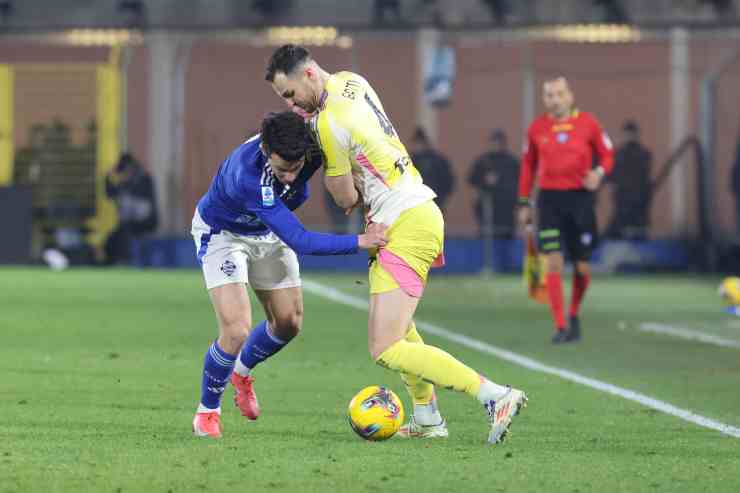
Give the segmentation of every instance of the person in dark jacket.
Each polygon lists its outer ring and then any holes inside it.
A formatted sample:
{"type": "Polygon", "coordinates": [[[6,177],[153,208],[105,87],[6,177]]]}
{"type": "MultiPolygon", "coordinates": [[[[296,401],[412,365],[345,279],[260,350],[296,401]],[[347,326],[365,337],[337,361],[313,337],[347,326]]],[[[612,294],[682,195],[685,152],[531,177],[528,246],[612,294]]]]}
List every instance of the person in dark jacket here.
{"type": "Polygon", "coordinates": [[[131,241],[154,231],[158,223],[158,219],[153,181],[151,177],[134,158],[131,154],[123,153],[113,170],[105,177],[106,193],[116,204],[118,215],[118,225],[108,238],[105,245],[106,263],[111,264],[127,263],[131,258],[131,241]]]}
{"type": "Polygon", "coordinates": [[[471,185],[478,190],[478,197],[474,205],[475,213],[482,231],[484,231],[484,217],[487,213],[484,207],[486,203],[491,207],[493,224],[491,226],[494,237],[503,238],[512,238],[514,231],[514,218],[513,211],[517,202],[517,194],[519,171],[519,162],[508,148],[506,133],[500,129],[495,129],[491,136],[491,149],[477,158],[473,164],[468,180],[471,185]]]}
{"type": "Polygon", "coordinates": [[[412,148],[410,156],[413,163],[422,176],[424,183],[432,189],[437,195],[435,202],[444,213],[445,205],[455,185],[455,178],[452,173],[450,161],[442,154],[432,147],[424,129],[419,126],[416,130],[412,140],[412,148]]]}
{"type": "Polygon", "coordinates": [[[735,197],[736,205],[736,227],[738,236],[740,236],[740,129],[739,131],[737,141],[734,164],[732,169],[731,184],[731,190],[735,197]]]}
{"type": "Polygon", "coordinates": [[[615,213],[606,234],[607,237],[616,238],[640,239],[645,237],[649,221],[649,209],[651,198],[651,187],[650,178],[652,159],[652,153],[641,143],[639,126],[634,120],[627,120],[623,126],[623,144],[616,150],[614,170],[610,178],[614,188],[615,213]]]}

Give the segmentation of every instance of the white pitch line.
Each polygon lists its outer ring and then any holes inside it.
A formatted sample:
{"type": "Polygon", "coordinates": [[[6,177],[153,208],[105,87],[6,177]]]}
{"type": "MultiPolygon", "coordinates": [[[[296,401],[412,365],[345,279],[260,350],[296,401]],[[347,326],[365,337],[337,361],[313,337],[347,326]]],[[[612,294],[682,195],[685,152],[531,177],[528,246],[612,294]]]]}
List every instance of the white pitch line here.
{"type": "Polygon", "coordinates": [[[660,323],[647,322],[639,324],[638,329],[642,331],[669,335],[689,340],[698,341],[704,343],[723,347],[740,349],[740,342],[728,339],[718,336],[699,331],[676,327],[660,323]]]}
{"type": "MultiPolygon", "coordinates": [[[[626,399],[697,425],[718,431],[723,434],[740,439],[740,428],[700,415],[646,395],[564,369],[544,364],[536,360],[492,345],[429,323],[417,321],[417,326],[426,332],[481,352],[489,354],[531,370],[553,375],[594,389],[626,399]]],[[[368,311],[368,304],[366,300],[347,294],[328,286],[313,281],[303,280],[303,288],[308,292],[364,311],[368,311]]]]}

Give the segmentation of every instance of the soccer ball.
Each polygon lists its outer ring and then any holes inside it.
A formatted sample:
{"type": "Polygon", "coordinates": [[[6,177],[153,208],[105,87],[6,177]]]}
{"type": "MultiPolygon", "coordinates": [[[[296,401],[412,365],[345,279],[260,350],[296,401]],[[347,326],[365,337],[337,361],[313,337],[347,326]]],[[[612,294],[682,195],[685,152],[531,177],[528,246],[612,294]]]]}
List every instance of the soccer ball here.
{"type": "Polygon", "coordinates": [[[348,419],[353,430],[364,439],[372,441],[381,441],[390,438],[399,430],[404,418],[404,412],[402,402],[394,392],[386,387],[374,385],[366,387],[356,394],[350,402],[348,409],[348,419]]]}
{"type": "Polygon", "coordinates": [[[718,290],[719,294],[728,305],[735,306],[740,305],[740,277],[727,277],[721,283],[718,290]]]}

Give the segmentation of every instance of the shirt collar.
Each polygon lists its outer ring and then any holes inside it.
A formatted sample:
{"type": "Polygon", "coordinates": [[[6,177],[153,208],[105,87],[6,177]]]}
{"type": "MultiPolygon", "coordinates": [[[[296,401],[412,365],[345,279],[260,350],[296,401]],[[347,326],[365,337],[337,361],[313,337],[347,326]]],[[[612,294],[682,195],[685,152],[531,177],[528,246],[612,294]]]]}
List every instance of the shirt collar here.
{"type": "Polygon", "coordinates": [[[579,116],[579,111],[577,108],[573,108],[575,109],[572,109],[569,115],[562,119],[558,119],[548,112],[546,114],[549,120],[556,123],[564,123],[570,120],[579,116]]]}
{"type": "Polygon", "coordinates": [[[328,92],[325,88],[321,95],[319,100],[318,111],[320,111],[324,109],[327,97],[328,97],[328,92]]]}

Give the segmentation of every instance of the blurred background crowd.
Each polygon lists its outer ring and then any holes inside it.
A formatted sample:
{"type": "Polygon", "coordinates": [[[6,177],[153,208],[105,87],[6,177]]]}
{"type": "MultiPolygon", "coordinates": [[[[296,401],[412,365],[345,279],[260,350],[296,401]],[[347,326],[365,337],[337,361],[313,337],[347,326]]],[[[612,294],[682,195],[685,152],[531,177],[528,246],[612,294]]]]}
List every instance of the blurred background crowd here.
{"type": "MultiPolygon", "coordinates": [[[[188,225],[196,202],[223,158],[236,144],[252,135],[265,113],[283,108],[263,79],[265,62],[274,47],[286,42],[304,43],[330,71],[350,70],[363,74],[377,90],[424,180],[436,191],[447,222],[449,269],[463,271],[518,270],[523,248],[515,219],[521,151],[526,128],[541,111],[541,82],[558,74],[569,78],[578,108],[596,115],[615,143],[616,168],[597,195],[599,227],[604,239],[595,260],[604,269],[740,271],[740,6],[733,0],[560,0],[363,0],[220,0],[0,0],[0,193],[2,230],[14,232],[0,246],[0,262],[38,262],[49,247],[62,252],[72,264],[129,264],[158,267],[195,265],[188,225]]],[[[319,178],[313,180],[311,201],[299,212],[303,221],[314,229],[350,232],[363,227],[360,216],[346,216],[327,199],[319,178]]],[[[355,264],[333,260],[307,259],[307,267],[341,268],[355,264]]]]}

